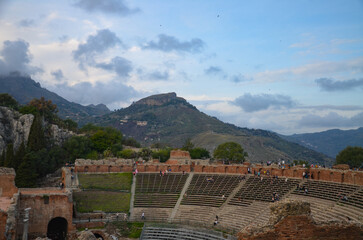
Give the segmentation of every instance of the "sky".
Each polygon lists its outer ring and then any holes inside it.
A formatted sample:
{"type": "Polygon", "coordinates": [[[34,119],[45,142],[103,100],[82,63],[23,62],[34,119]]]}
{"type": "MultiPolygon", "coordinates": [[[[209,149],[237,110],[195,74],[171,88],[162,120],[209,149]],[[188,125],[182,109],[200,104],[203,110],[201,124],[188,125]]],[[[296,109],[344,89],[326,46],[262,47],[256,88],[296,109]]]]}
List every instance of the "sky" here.
{"type": "Polygon", "coordinates": [[[287,135],[298,133],[318,132],[330,129],[354,129],[363,126],[363,0],[295,0],[259,0],[255,1],[223,0],[62,0],[0,0],[0,74],[5,75],[15,71],[30,76],[44,87],[71,101],[85,105],[104,103],[112,110],[129,106],[132,102],[154,94],[175,92],[205,113],[241,127],[264,129],[287,135]]]}

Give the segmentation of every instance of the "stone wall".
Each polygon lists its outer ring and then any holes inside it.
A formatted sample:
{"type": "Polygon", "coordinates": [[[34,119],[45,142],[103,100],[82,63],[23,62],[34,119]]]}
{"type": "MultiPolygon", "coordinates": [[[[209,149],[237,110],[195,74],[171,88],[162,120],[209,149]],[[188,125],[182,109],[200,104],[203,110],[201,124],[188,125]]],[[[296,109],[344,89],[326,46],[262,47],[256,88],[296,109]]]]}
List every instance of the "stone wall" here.
{"type": "MultiPolygon", "coordinates": [[[[52,190],[50,189],[27,189],[23,191],[21,188],[20,193],[20,201],[19,212],[23,213],[25,208],[31,208],[29,215],[29,227],[28,234],[29,238],[38,237],[46,237],[47,230],[48,224],[53,218],[61,217],[67,220],[68,226],[68,234],[75,232],[75,227],[72,223],[73,208],[73,204],[71,192],[64,192],[57,189],[52,190]]],[[[22,237],[23,221],[21,217],[17,219],[18,232],[17,230],[18,237],[22,237]]]]}
{"type": "MultiPolygon", "coordinates": [[[[204,172],[209,173],[238,174],[247,174],[248,167],[250,167],[252,174],[254,171],[263,173],[268,170],[271,175],[275,175],[281,177],[298,178],[302,178],[304,172],[310,172],[313,176],[314,180],[330,181],[340,183],[363,185],[363,171],[358,171],[323,168],[313,168],[309,169],[299,166],[288,168],[279,168],[276,166],[270,166],[255,164],[250,166],[246,164],[225,165],[216,163],[210,165],[208,160],[190,160],[180,159],[180,160],[163,163],[157,163],[153,161],[145,162],[141,162],[136,165],[139,172],[158,172],[162,170],[170,169],[174,172],[190,172],[192,171],[200,173],[204,172]]],[[[77,159],[75,166],[76,172],[131,172],[133,169],[133,160],[128,161],[119,159],[99,160],[95,161],[91,160],[85,160],[77,159]]]]}
{"type": "Polygon", "coordinates": [[[15,173],[14,169],[10,168],[0,168],[0,197],[7,197],[12,198],[14,194],[18,192],[18,188],[15,185],[14,181],[15,177],[15,173]]]}

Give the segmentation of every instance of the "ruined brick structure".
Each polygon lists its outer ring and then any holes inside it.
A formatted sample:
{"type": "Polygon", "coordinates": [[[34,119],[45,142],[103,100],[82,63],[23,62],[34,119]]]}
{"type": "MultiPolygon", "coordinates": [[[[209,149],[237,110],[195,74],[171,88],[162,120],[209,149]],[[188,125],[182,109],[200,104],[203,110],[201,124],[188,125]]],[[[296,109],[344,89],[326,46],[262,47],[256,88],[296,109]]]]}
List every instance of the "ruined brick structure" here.
{"type": "Polygon", "coordinates": [[[28,236],[30,240],[36,237],[46,237],[50,226],[53,221],[56,226],[60,226],[59,223],[66,223],[65,227],[67,234],[71,234],[75,231],[75,227],[72,223],[73,206],[72,193],[66,189],[52,188],[26,189],[17,189],[14,183],[15,173],[14,169],[4,168],[0,168],[0,240],[9,239],[21,239],[23,234],[24,224],[23,224],[25,208],[31,208],[29,215],[28,236]]]}
{"type": "Polygon", "coordinates": [[[239,233],[239,240],[283,240],[292,239],[296,240],[315,239],[320,239],[333,240],[337,239],[352,240],[363,239],[363,229],[357,225],[343,225],[336,223],[332,223],[321,225],[315,224],[310,214],[310,205],[305,202],[290,202],[279,202],[271,207],[271,214],[270,225],[267,226],[261,229],[252,229],[239,233]]]}

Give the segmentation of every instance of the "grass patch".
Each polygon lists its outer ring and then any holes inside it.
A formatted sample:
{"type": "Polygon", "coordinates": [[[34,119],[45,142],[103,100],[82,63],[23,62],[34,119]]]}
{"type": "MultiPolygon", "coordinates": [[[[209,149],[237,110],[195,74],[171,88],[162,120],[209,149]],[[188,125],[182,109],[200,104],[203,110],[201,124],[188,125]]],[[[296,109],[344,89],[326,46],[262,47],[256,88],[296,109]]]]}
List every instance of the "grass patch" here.
{"type": "Polygon", "coordinates": [[[134,238],[139,238],[141,234],[144,224],[143,222],[111,222],[113,223],[108,223],[114,225],[120,232],[120,233],[123,237],[134,238]]]}
{"type": "Polygon", "coordinates": [[[92,212],[95,210],[100,210],[106,212],[129,212],[129,207],[131,195],[130,193],[115,192],[101,191],[85,191],[83,192],[75,192],[73,195],[76,203],[76,207],[77,211],[83,213],[88,212],[92,212]]]}
{"type": "Polygon", "coordinates": [[[82,189],[91,189],[104,190],[113,191],[126,190],[130,191],[131,190],[132,180],[132,173],[109,173],[107,174],[78,174],[79,183],[80,183],[82,189]]]}

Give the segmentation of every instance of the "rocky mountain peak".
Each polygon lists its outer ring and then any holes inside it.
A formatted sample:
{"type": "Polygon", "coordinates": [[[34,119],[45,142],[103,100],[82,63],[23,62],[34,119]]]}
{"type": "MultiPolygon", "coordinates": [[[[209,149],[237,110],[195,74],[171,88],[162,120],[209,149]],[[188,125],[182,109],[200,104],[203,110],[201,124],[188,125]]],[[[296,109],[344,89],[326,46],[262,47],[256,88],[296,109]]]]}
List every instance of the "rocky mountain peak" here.
{"type": "Polygon", "coordinates": [[[159,106],[172,102],[176,100],[179,101],[186,102],[186,100],[180,97],[177,97],[176,93],[174,92],[170,92],[172,93],[159,94],[150,96],[142,99],[134,103],[134,104],[138,105],[139,104],[151,106],[159,106]]]}

